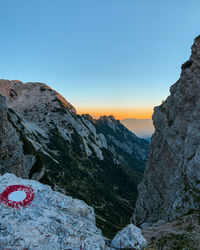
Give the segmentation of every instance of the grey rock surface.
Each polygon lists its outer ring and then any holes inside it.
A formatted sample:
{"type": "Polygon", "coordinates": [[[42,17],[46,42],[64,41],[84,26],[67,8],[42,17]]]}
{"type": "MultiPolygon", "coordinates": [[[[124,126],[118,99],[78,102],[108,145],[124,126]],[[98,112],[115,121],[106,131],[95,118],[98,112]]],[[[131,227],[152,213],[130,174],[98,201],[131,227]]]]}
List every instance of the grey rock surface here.
{"type": "Polygon", "coordinates": [[[10,207],[0,201],[0,249],[51,249],[89,249],[87,250],[101,249],[105,249],[105,243],[101,232],[95,225],[95,217],[93,208],[88,206],[84,202],[51,190],[49,186],[41,184],[37,181],[21,179],[12,174],[7,174],[0,176],[0,194],[10,185],[23,185],[31,187],[34,191],[34,198],[32,203],[23,208],[18,209],[10,207]]]}
{"type": "Polygon", "coordinates": [[[124,249],[122,248],[129,249],[139,249],[139,250],[147,246],[147,243],[141,233],[141,229],[132,224],[130,224],[124,228],[120,231],[119,231],[112,241],[111,246],[112,247],[118,249],[124,249]]]}
{"type": "MultiPolygon", "coordinates": [[[[24,178],[27,177],[27,173],[26,175],[24,164],[25,165],[22,143],[20,140],[20,137],[16,130],[8,120],[9,116],[8,108],[7,107],[6,102],[6,98],[0,95],[0,113],[1,117],[0,122],[0,174],[6,173],[8,172],[13,173],[19,176],[24,178]]],[[[32,166],[31,163],[30,166],[32,166]]]]}
{"type": "Polygon", "coordinates": [[[197,37],[194,42],[190,59],[182,65],[182,71],[179,79],[170,89],[170,96],[159,106],[154,108],[153,121],[155,128],[155,132],[152,137],[150,145],[150,154],[143,180],[138,188],[139,192],[135,210],[131,220],[135,224],[140,225],[145,222],[155,222],[159,220],[169,221],[188,213],[192,211],[199,211],[200,207],[200,140],[200,37],[197,37]]]}

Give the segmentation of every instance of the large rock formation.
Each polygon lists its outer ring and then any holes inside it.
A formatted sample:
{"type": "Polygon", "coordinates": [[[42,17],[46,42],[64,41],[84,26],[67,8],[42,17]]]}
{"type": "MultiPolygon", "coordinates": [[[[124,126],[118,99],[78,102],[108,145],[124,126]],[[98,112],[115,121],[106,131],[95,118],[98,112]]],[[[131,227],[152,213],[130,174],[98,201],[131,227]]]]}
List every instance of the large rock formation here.
{"type": "MultiPolygon", "coordinates": [[[[58,192],[52,191],[50,187],[46,185],[43,185],[36,181],[26,180],[18,178],[14,175],[10,174],[6,174],[0,177],[0,230],[0,249],[65,249],[76,249],[101,250],[105,248],[105,243],[101,232],[95,225],[95,218],[93,208],[88,206],[82,201],[66,196],[58,192]],[[34,198],[30,204],[24,207],[15,208],[9,207],[1,197],[2,192],[11,185],[22,185],[25,187],[29,187],[33,190],[34,198]]],[[[20,201],[20,197],[19,193],[24,193],[23,189],[20,191],[15,191],[9,195],[13,194],[9,202],[20,201]]]]}
{"type": "MultiPolygon", "coordinates": [[[[29,177],[27,175],[27,170],[26,163],[29,156],[25,156],[23,153],[23,144],[20,140],[20,137],[17,131],[9,121],[8,116],[9,118],[9,115],[6,103],[6,98],[0,95],[0,112],[1,116],[0,123],[0,174],[6,173],[8,172],[13,173],[21,177],[25,178],[29,177]]],[[[32,166],[30,163],[30,167],[32,166]]]]}
{"type": "Polygon", "coordinates": [[[150,146],[150,153],[148,162],[143,181],[139,186],[139,193],[132,221],[140,225],[145,222],[155,222],[159,220],[169,221],[186,214],[191,213],[200,209],[200,122],[200,37],[197,37],[194,42],[190,59],[182,65],[182,70],[180,78],[170,89],[170,95],[159,107],[155,107],[153,117],[153,121],[155,128],[155,133],[153,134],[150,146]]]}
{"type": "Polygon", "coordinates": [[[88,115],[77,115],[74,107],[70,104],[59,94],[46,85],[41,83],[28,83],[24,84],[19,81],[0,80],[0,93],[6,97],[7,101],[8,109],[7,109],[4,98],[0,100],[1,105],[3,111],[0,114],[2,117],[2,125],[0,121],[0,134],[2,129],[1,143],[0,147],[4,147],[7,156],[3,154],[0,158],[0,173],[10,172],[16,174],[21,177],[37,180],[43,183],[51,185],[53,189],[83,200],[94,207],[97,215],[97,223],[107,236],[111,237],[124,226],[127,225],[133,210],[137,194],[137,185],[141,179],[148,153],[148,142],[137,137],[112,117],[104,117],[98,120],[94,120],[88,115]],[[5,149],[4,145],[9,145],[10,149],[5,149]]]}
{"type": "Polygon", "coordinates": [[[48,185],[44,185],[36,181],[18,178],[12,174],[5,174],[0,176],[0,249],[35,249],[39,250],[48,249],[53,249],[57,250],[66,249],[81,250],[79,249],[90,250],[112,250],[132,248],[141,250],[146,245],[146,241],[141,234],[141,230],[133,225],[129,225],[116,235],[112,242],[111,247],[105,244],[110,241],[103,237],[102,232],[96,227],[94,209],[85,204],[83,201],[66,196],[59,192],[53,191],[48,185]]]}

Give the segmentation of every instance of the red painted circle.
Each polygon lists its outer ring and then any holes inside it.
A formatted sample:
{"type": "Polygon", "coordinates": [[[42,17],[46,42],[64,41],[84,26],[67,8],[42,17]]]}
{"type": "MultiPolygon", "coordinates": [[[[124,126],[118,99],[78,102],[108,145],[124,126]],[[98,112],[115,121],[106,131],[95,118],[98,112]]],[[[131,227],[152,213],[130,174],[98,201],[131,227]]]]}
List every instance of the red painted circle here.
{"type": "Polygon", "coordinates": [[[6,204],[11,207],[14,207],[19,209],[19,207],[25,207],[27,205],[31,204],[31,203],[34,198],[34,191],[30,186],[18,185],[13,185],[6,187],[6,188],[0,195],[0,201],[6,204]],[[8,196],[15,191],[21,191],[25,192],[26,196],[23,201],[15,201],[9,200],[8,196]]]}

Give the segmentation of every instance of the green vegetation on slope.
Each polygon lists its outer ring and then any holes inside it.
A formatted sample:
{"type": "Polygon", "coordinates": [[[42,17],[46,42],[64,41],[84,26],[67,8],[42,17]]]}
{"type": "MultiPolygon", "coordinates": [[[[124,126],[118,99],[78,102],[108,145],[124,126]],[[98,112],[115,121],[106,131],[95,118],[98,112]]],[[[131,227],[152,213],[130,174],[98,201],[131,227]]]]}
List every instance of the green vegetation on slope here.
{"type": "MultiPolygon", "coordinates": [[[[36,135],[27,133],[19,118],[15,121],[9,116],[9,120],[17,130],[23,143],[23,150],[25,155],[35,155],[36,161],[29,174],[29,178],[32,178],[35,173],[40,173],[45,168],[44,174],[39,181],[50,186],[55,190],[63,192],[67,195],[80,199],[92,206],[95,210],[97,226],[102,229],[104,235],[111,238],[121,229],[128,224],[133,211],[137,195],[137,186],[142,178],[142,171],[137,171],[137,167],[140,168],[143,164],[132,157],[130,160],[134,159],[136,168],[130,167],[126,161],[120,164],[116,164],[113,158],[113,154],[105,148],[102,149],[104,159],[100,160],[95,153],[92,146],[88,145],[93,153],[89,158],[86,154],[85,146],[82,138],[71,125],[69,129],[73,132],[71,135],[72,141],[65,140],[56,127],[53,129],[49,130],[49,140],[47,140],[39,134],[36,135]],[[41,147],[41,150],[36,150],[31,141],[36,140],[41,147]]],[[[94,143],[94,135],[91,133],[89,140],[94,143]]]]}
{"type": "Polygon", "coordinates": [[[125,166],[116,164],[113,161],[113,156],[111,152],[105,149],[103,150],[104,160],[99,160],[94,154],[90,157],[86,156],[82,139],[76,131],[72,135],[73,141],[71,144],[60,135],[57,129],[52,129],[49,134],[50,138],[48,146],[49,150],[48,154],[52,156],[59,164],[54,161],[48,156],[39,151],[35,152],[33,148],[29,147],[25,150],[27,154],[34,154],[38,160],[31,170],[30,176],[44,167],[46,170],[44,175],[40,181],[45,184],[51,185],[53,189],[56,186],[59,190],[64,190],[65,194],[85,201],[89,205],[94,207],[97,218],[97,226],[101,228],[105,236],[112,238],[118,230],[128,224],[133,210],[137,195],[137,186],[142,177],[142,174],[132,171],[125,166]],[[57,155],[53,154],[50,150],[55,150],[59,153],[57,155]]]}

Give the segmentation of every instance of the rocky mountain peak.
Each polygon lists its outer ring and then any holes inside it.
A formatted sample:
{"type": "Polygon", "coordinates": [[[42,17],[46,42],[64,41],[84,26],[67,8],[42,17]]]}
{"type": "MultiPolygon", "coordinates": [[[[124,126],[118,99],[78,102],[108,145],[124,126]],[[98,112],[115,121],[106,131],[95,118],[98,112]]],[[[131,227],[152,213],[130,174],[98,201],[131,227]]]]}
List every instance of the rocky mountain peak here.
{"type": "Polygon", "coordinates": [[[17,112],[22,114],[30,109],[34,106],[35,108],[39,109],[43,112],[46,108],[47,107],[51,107],[49,108],[53,109],[53,107],[58,108],[60,106],[62,106],[66,108],[72,113],[76,113],[76,111],[74,107],[68,102],[67,102],[65,98],[45,84],[41,83],[33,82],[29,82],[25,84],[20,81],[16,80],[10,81],[1,79],[0,82],[0,93],[5,96],[7,100],[7,104],[9,108],[14,108],[17,112]]]}
{"type": "Polygon", "coordinates": [[[154,108],[153,121],[155,128],[155,132],[152,137],[150,145],[150,154],[143,180],[138,189],[139,193],[134,214],[132,220],[134,223],[141,224],[145,222],[155,222],[159,220],[169,221],[188,213],[199,210],[200,190],[200,163],[199,159],[200,155],[200,81],[200,40],[198,36],[194,42],[190,59],[182,65],[182,71],[179,79],[170,89],[170,96],[159,106],[154,108]]]}
{"type": "Polygon", "coordinates": [[[121,122],[119,120],[115,119],[116,118],[112,115],[106,116],[107,115],[99,117],[99,119],[97,119],[101,122],[106,123],[112,128],[115,129],[115,127],[121,122]]]}
{"type": "Polygon", "coordinates": [[[110,115],[108,116],[105,115],[98,118],[103,121],[107,121],[115,123],[117,121],[113,115],[110,115]]]}
{"type": "Polygon", "coordinates": [[[87,114],[82,114],[81,116],[92,122],[95,122],[96,121],[91,115],[87,114]]]}

